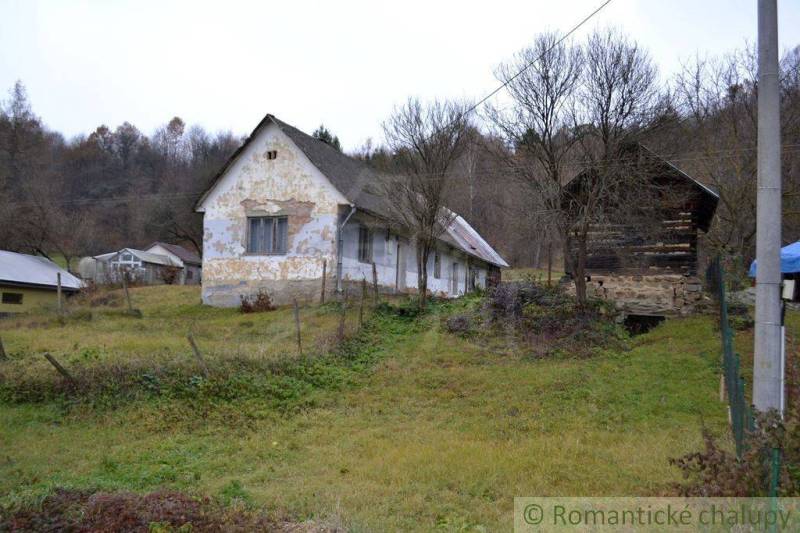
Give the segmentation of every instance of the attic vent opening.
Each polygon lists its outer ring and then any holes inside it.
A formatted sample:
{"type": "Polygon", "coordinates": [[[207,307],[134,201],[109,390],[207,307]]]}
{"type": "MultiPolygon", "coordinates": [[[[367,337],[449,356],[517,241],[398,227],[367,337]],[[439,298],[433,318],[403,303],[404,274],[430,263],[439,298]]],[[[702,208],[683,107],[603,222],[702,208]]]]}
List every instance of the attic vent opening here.
{"type": "Polygon", "coordinates": [[[267,152],[267,159],[270,160],[275,160],[277,157],[277,151],[275,150],[271,150],[267,152]]]}

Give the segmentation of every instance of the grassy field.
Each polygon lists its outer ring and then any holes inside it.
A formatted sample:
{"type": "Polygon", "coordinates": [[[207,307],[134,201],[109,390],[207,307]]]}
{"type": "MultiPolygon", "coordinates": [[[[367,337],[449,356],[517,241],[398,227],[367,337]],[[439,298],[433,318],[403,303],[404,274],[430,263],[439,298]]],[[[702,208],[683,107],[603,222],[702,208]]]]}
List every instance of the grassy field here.
{"type": "MultiPolygon", "coordinates": [[[[7,401],[0,410],[0,505],[11,506],[36,500],[57,487],[144,491],[167,487],[265,508],[270,512],[360,531],[391,530],[468,530],[482,525],[489,530],[510,530],[514,495],[649,495],[665,493],[680,476],[667,460],[701,448],[702,424],[727,440],[726,410],[718,398],[719,341],[710,316],[671,320],[632,341],[630,351],[604,353],[588,359],[539,359],[491,353],[442,329],[442,317],[464,303],[440,304],[421,318],[369,311],[367,327],[355,334],[356,310],[347,315],[352,339],[340,352],[329,350],[340,319],[336,305],[309,307],[302,310],[303,342],[307,353],[326,353],[315,362],[273,371],[284,380],[249,381],[242,397],[224,395],[211,386],[197,393],[134,395],[121,404],[87,403],[68,396],[32,401],[7,401]],[[295,395],[276,403],[282,387],[295,387],[310,403],[295,395]]],[[[251,315],[200,306],[198,289],[190,287],[153,287],[132,290],[134,305],[144,313],[140,320],[123,315],[118,308],[97,307],[81,310],[62,324],[47,313],[0,321],[0,333],[12,360],[0,364],[6,388],[13,391],[13,379],[59,380],[40,354],[47,350],[88,380],[94,367],[121,368],[133,361],[146,368],[185,360],[187,372],[199,374],[184,335],[192,329],[213,371],[230,360],[262,362],[296,360],[291,309],[251,315]]],[[[248,372],[270,373],[272,366],[248,366],[248,372]]]]}

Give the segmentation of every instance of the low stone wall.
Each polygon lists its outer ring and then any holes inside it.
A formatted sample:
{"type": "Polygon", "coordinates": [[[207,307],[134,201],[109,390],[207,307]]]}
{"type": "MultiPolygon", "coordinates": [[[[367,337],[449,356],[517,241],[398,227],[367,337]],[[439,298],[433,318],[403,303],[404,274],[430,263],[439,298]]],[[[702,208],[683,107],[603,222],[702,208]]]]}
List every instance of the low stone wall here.
{"type": "Polygon", "coordinates": [[[695,308],[704,298],[701,281],[698,277],[676,274],[668,275],[592,275],[587,284],[587,293],[589,297],[603,298],[614,301],[618,307],[631,314],[658,315],[686,315],[694,312],[695,308]]]}
{"type": "MultiPolygon", "coordinates": [[[[266,291],[274,305],[289,305],[295,298],[302,304],[313,302],[319,302],[321,294],[321,279],[318,280],[270,280],[244,281],[228,284],[224,283],[214,284],[204,281],[202,289],[202,299],[204,304],[219,307],[239,307],[241,300],[241,296],[248,296],[255,295],[261,290],[266,291]]],[[[332,295],[336,286],[332,278],[326,284],[326,293],[332,295]]]]}
{"type": "MultiPolygon", "coordinates": [[[[266,291],[275,306],[290,305],[296,298],[299,304],[319,303],[321,299],[322,285],[322,278],[302,280],[271,280],[243,281],[236,283],[225,283],[213,284],[204,281],[202,289],[202,299],[204,304],[219,307],[239,307],[241,300],[241,296],[254,296],[261,290],[266,291]]],[[[355,301],[361,298],[362,291],[362,285],[361,281],[343,280],[343,289],[351,300],[355,301]]],[[[326,280],[325,290],[327,302],[339,297],[335,294],[336,282],[334,277],[330,276],[326,280]]],[[[379,285],[379,294],[396,294],[394,287],[379,285]]],[[[367,298],[373,298],[373,286],[370,281],[367,285],[367,298]]],[[[416,288],[405,290],[407,294],[416,293],[416,288]]]]}

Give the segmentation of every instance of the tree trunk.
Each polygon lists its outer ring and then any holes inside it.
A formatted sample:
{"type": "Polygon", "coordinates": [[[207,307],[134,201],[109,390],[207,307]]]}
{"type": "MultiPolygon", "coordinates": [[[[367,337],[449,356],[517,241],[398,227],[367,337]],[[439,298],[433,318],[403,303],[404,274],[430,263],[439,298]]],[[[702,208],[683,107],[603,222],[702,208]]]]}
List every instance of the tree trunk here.
{"type": "Polygon", "coordinates": [[[587,242],[587,236],[585,232],[581,232],[577,237],[577,250],[574,268],[574,279],[576,291],[576,296],[578,304],[581,308],[587,303],[586,276],[587,242]]]}
{"type": "Polygon", "coordinates": [[[427,246],[423,245],[418,251],[418,291],[419,295],[418,302],[420,311],[425,309],[427,301],[427,266],[429,251],[427,246]]]}

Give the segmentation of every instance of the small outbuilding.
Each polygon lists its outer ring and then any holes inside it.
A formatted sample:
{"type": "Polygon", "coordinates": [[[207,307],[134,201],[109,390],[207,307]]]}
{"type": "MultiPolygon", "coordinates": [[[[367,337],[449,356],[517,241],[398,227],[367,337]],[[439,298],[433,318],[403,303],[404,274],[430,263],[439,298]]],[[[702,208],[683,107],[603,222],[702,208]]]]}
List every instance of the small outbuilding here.
{"type": "Polygon", "coordinates": [[[59,274],[62,293],[66,295],[72,294],[79,291],[83,285],[81,280],[44,257],[30,255],[6,251],[0,251],[0,315],[30,311],[36,307],[57,305],[59,274]]]}
{"type": "MultiPolygon", "coordinates": [[[[690,313],[702,296],[702,283],[698,277],[699,235],[709,230],[719,198],[716,193],[644,146],[638,145],[632,148],[632,157],[638,176],[630,181],[640,187],[623,186],[613,200],[616,204],[603,213],[604,217],[590,225],[587,239],[585,271],[588,296],[610,299],[629,314],[658,316],[690,313]]],[[[592,178],[581,174],[570,184],[572,195],[580,195],[592,178]]],[[[574,275],[570,270],[578,251],[574,241],[569,251],[572,261],[567,262],[567,274],[574,275]]]]}
{"type": "Polygon", "coordinates": [[[80,261],[78,270],[82,278],[100,284],[122,282],[122,274],[126,273],[130,282],[149,285],[166,283],[171,284],[200,284],[202,259],[196,254],[178,245],[159,242],[155,242],[145,250],[127,248],[114,252],[84,258],[80,261]]]}

